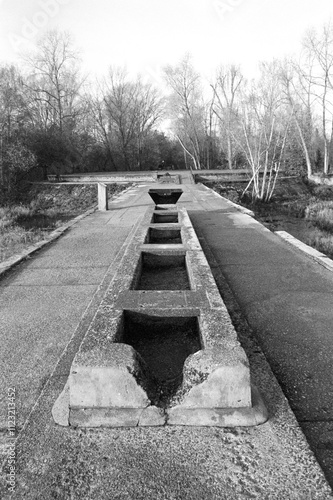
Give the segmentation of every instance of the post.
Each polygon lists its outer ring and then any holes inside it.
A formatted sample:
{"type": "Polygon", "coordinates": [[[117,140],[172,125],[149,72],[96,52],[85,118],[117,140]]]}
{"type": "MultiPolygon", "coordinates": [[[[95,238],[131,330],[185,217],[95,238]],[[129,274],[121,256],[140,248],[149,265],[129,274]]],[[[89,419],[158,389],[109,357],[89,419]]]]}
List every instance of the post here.
{"type": "Polygon", "coordinates": [[[101,211],[107,211],[108,209],[108,203],[107,188],[107,184],[98,182],[98,210],[101,211]]]}

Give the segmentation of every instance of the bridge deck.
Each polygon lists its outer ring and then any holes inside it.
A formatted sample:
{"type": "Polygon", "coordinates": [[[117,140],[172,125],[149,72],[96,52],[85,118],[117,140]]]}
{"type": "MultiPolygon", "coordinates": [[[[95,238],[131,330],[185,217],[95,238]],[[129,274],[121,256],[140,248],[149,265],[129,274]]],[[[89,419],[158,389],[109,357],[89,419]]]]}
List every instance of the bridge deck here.
{"type": "MultiPolygon", "coordinates": [[[[74,498],[88,498],[93,491],[96,498],[110,498],[105,491],[115,498],[188,498],[202,500],[217,498],[239,499],[252,497],[289,498],[333,498],[332,494],[298,427],[297,423],[261,352],[250,352],[252,376],[267,404],[271,417],[267,423],[256,428],[233,431],[213,428],[107,429],[85,433],[56,426],[51,416],[51,409],[67,378],[72,360],[114,272],[112,264],[122,251],[132,230],[151,202],[147,185],[131,189],[112,203],[108,212],[96,212],[77,223],[61,238],[12,271],[0,282],[1,388],[0,414],[3,443],[6,438],[6,388],[16,386],[18,439],[18,498],[48,498],[56,492],[63,498],[70,498],[70,491],[74,491],[74,498]]],[[[310,438],[319,435],[318,458],[330,458],[332,440],[330,428],[333,411],[332,384],[332,305],[332,274],[292,248],[247,215],[242,214],[221,198],[204,188],[185,181],[182,185],[184,192],[179,204],[186,207],[198,233],[213,254],[215,270],[222,270],[252,327],[256,329],[263,349],[281,381],[298,417],[310,438]]]]}

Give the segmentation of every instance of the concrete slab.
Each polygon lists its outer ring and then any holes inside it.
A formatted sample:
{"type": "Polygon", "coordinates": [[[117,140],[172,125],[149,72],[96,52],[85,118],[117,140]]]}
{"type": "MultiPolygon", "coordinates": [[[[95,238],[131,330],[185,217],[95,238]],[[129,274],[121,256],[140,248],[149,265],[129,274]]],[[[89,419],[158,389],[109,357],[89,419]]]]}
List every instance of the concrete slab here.
{"type": "Polygon", "coordinates": [[[92,226],[87,233],[86,225],[89,224],[89,216],[87,221],[78,227],[74,227],[69,233],[64,235],[61,239],[53,244],[50,248],[41,250],[41,254],[29,264],[33,268],[50,268],[75,267],[79,268],[86,267],[102,267],[109,266],[113,259],[114,253],[118,250],[128,233],[128,228],[111,227],[107,230],[107,226],[92,226]]]}
{"type": "MultiPolygon", "coordinates": [[[[69,341],[96,289],[96,284],[78,287],[68,286],[49,287],[45,286],[9,286],[1,290],[0,300],[1,346],[0,356],[1,376],[0,384],[2,388],[12,387],[16,388],[17,429],[22,428],[27,417],[59,358],[69,341]]],[[[6,392],[2,392],[0,402],[0,428],[6,428],[7,415],[6,392]]]]}
{"type": "MultiPolygon", "coordinates": [[[[331,286],[330,280],[318,280],[322,275],[320,268],[310,270],[307,262],[294,262],[285,260],[288,262],[274,265],[274,261],[268,262],[264,261],[259,265],[260,269],[251,261],[248,265],[241,263],[226,264],[225,262],[220,266],[228,280],[232,276],[237,276],[237,283],[234,288],[236,294],[240,290],[247,294],[243,304],[248,304],[250,308],[252,303],[257,302],[265,301],[276,296],[283,296],[289,292],[301,293],[308,290],[317,293],[329,293],[331,286]]],[[[233,258],[235,259],[235,253],[233,258]]]]}
{"type": "MultiPolygon", "coordinates": [[[[42,268],[39,267],[27,266],[25,273],[17,272],[10,277],[10,286],[59,286],[94,285],[98,285],[102,280],[107,268],[106,266],[95,268],[97,267],[86,267],[82,268],[74,267],[42,268]]],[[[9,282],[7,279],[7,285],[9,282]]]]}
{"type": "MultiPolygon", "coordinates": [[[[94,310],[94,301],[103,287],[103,280],[111,271],[110,266],[140,214],[139,209],[135,218],[131,216],[131,225],[125,217],[126,227],[105,227],[112,215],[91,213],[86,219],[83,218],[56,242],[42,249],[3,277],[0,283],[0,340],[1,344],[0,361],[1,368],[0,372],[1,384],[3,388],[14,386],[16,390],[16,419],[17,431],[21,430],[60,358],[66,359],[67,374],[75,352],[86,330],[85,322],[90,307],[94,310]]],[[[2,391],[0,402],[0,442],[6,443],[7,413],[6,391],[2,391]]]]}
{"type": "MultiPolygon", "coordinates": [[[[278,241],[277,236],[253,224],[252,231],[245,229],[242,223],[234,223],[242,217],[247,224],[247,216],[239,215],[235,218],[226,213],[222,218],[220,213],[213,213],[208,206],[204,210],[191,212],[190,216],[196,230],[207,242],[216,264],[225,277],[250,325],[254,330],[264,352],[291,404],[300,423],[310,440],[310,444],[324,469],[332,485],[333,484],[332,451],[326,441],[324,456],[322,447],[318,442],[318,422],[332,422],[333,415],[332,372],[331,367],[333,363],[332,327],[333,317],[332,300],[333,278],[332,273],[295,248],[282,240],[278,241]]],[[[220,203],[224,206],[224,201],[220,197],[220,203]]],[[[325,439],[330,439],[328,432],[325,439]]]]}

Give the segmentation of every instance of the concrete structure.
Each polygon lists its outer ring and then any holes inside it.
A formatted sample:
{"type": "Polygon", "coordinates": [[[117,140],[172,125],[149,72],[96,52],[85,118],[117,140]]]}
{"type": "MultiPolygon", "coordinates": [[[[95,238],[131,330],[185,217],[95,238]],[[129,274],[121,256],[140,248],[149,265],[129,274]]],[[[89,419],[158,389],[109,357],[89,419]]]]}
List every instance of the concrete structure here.
{"type": "Polygon", "coordinates": [[[180,189],[174,188],[153,188],[149,189],[148,193],[153,200],[155,204],[173,204],[177,203],[183,192],[183,190],[179,188],[180,189]]]}
{"type": "MultiPolygon", "coordinates": [[[[100,426],[175,425],[206,425],[223,426],[256,425],[267,420],[267,411],[254,387],[251,394],[250,371],[247,358],[238,341],[237,337],[185,208],[178,209],[172,205],[158,205],[148,209],[125,253],[121,263],[74,360],[67,386],[54,408],[55,421],[61,415],[60,425],[64,423],[63,416],[67,412],[69,425],[92,427],[100,426]],[[161,402],[157,387],[156,375],[132,347],[126,344],[128,321],[135,322],[136,335],[143,334],[141,324],[146,330],[159,321],[159,328],[172,325],[182,335],[180,326],[185,320],[192,321],[193,334],[197,336],[197,345],[193,353],[185,357],[178,384],[172,389],[167,402],[161,402]],[[146,265],[157,277],[153,286],[139,286],[146,265]],[[182,264],[188,279],[190,289],[185,291],[184,275],[178,284],[176,274],[182,264]],[[159,277],[161,267],[168,270],[172,278],[171,289],[161,291],[165,286],[166,273],[159,277]],[[181,243],[162,243],[171,238],[174,231],[180,234],[181,243]],[[160,243],[150,243],[156,233],[160,238],[160,243]]],[[[163,335],[159,347],[163,352],[163,335]]],[[[171,351],[170,361],[177,353],[171,351]]]]}
{"type": "Polygon", "coordinates": [[[64,174],[59,176],[50,174],[47,179],[52,182],[86,183],[90,183],[103,182],[108,183],[149,182],[156,182],[157,178],[157,172],[151,171],[153,172],[104,172],[88,174],[81,173],[75,174],[64,174]]]}
{"type": "Polygon", "coordinates": [[[164,172],[166,173],[158,173],[157,176],[157,181],[160,183],[169,183],[181,184],[182,180],[182,176],[180,174],[174,173],[170,174],[169,172],[164,172]]]}
{"type": "MultiPolygon", "coordinates": [[[[187,209],[230,313],[237,318],[239,336],[250,363],[252,381],[259,389],[269,413],[269,420],[260,426],[236,428],[182,426],[81,429],[65,428],[55,424],[50,413],[68,378],[73,361],[137,227],[151,203],[145,186],[133,188],[111,203],[108,212],[95,212],[78,221],[59,238],[7,273],[0,282],[1,387],[16,387],[16,490],[13,496],[6,489],[6,476],[0,476],[0,497],[4,499],[92,498],[125,500],[129,498],[210,500],[214,499],[243,500],[250,498],[326,500],[333,497],[332,492],[266,359],[247,323],[239,321],[245,313],[252,323],[258,317],[257,329],[272,366],[283,373],[283,387],[305,429],[313,429],[312,445],[330,480],[330,458],[333,454],[330,414],[332,406],[332,352],[331,317],[332,273],[291,246],[203,186],[189,184],[183,179],[183,193],[179,206],[187,209]],[[220,270],[225,273],[242,308],[229,299],[223,287],[227,284],[220,270]],[[209,246],[205,243],[211,234],[212,240],[209,246]],[[213,253],[219,261],[210,258],[213,253]]],[[[0,395],[0,452],[5,452],[7,399],[5,390],[0,395]]],[[[154,227],[150,233],[150,243],[154,245],[164,229],[154,227]]],[[[170,234],[178,245],[177,229],[170,234]]],[[[138,318],[126,317],[127,321],[139,324],[138,318]]],[[[190,290],[178,290],[185,298],[190,290]]]]}
{"type": "Polygon", "coordinates": [[[98,210],[103,211],[107,211],[108,209],[108,198],[107,187],[106,183],[98,182],[98,210]]]}

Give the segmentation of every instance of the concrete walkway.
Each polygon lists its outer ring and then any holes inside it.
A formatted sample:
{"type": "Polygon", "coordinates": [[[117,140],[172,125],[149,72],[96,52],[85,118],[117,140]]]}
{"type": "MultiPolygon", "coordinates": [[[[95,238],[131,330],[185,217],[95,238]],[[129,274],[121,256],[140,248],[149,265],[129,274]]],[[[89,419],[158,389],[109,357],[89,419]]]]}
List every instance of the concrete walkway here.
{"type": "MultiPolygon", "coordinates": [[[[51,375],[70,340],[75,334],[75,345],[70,348],[76,350],[85,332],[85,326],[104,292],[104,281],[108,284],[114,272],[112,264],[134,226],[146,209],[149,201],[141,202],[143,195],[138,195],[136,189],[121,195],[112,203],[108,212],[95,212],[77,223],[59,239],[13,269],[0,283],[0,325],[1,339],[0,362],[0,388],[16,387],[17,431],[21,430],[45,384],[51,375]],[[131,201],[135,197],[135,204],[131,201]]],[[[7,395],[5,389],[0,396],[0,426],[2,439],[7,426],[7,395]]],[[[67,352],[68,363],[72,363],[67,352]]]]}
{"type": "MultiPolygon", "coordinates": [[[[258,386],[270,413],[270,421],[258,427],[232,429],[183,427],[79,430],[56,426],[51,416],[51,409],[67,379],[71,363],[89,324],[115,272],[115,267],[138,221],[152,202],[147,193],[148,185],[132,189],[112,203],[108,212],[92,214],[76,224],[61,238],[12,271],[0,283],[1,402],[0,408],[3,443],[7,440],[7,388],[14,386],[16,390],[17,427],[19,434],[17,442],[16,492],[10,496],[3,481],[0,487],[0,498],[53,499],[164,499],[195,500],[263,498],[274,499],[329,499],[333,495],[263,355],[254,343],[246,345],[250,360],[252,381],[258,386]]],[[[203,187],[186,183],[180,204],[186,207],[199,234],[213,251],[215,271],[222,269],[250,321],[258,321],[258,337],[270,339],[262,345],[276,344],[276,358],[271,359],[272,366],[280,365],[287,356],[292,373],[302,373],[302,360],[307,350],[300,347],[319,331],[315,305],[327,303],[332,278],[329,272],[320,268],[246,215],[241,214],[229,204],[203,187]],[[313,285],[311,297],[312,309],[307,309],[297,291],[303,274],[310,273],[308,286],[313,285]],[[279,330],[293,347],[279,351],[282,340],[276,340],[279,330]],[[299,334],[295,336],[297,323],[294,311],[302,318],[299,334]],[[259,281],[260,268],[267,270],[262,279],[268,286],[259,281]],[[283,313],[289,312],[294,321],[287,322],[283,313]],[[292,299],[297,302],[297,311],[291,307],[292,299]]],[[[308,406],[319,411],[322,399],[314,399],[315,389],[309,395],[308,406]]],[[[321,334],[322,361],[329,361],[324,345],[329,336],[321,334]]],[[[330,408],[328,395],[323,391],[326,408],[330,408]]],[[[330,317],[322,307],[322,318],[330,317]]]]}
{"type": "Polygon", "coordinates": [[[190,212],[191,221],[196,231],[207,243],[219,268],[226,279],[243,313],[254,332],[310,444],[326,474],[332,486],[333,483],[333,272],[328,270],[297,249],[289,245],[283,240],[247,215],[238,213],[220,197],[216,196],[220,208],[216,210],[199,210],[190,212]]]}

